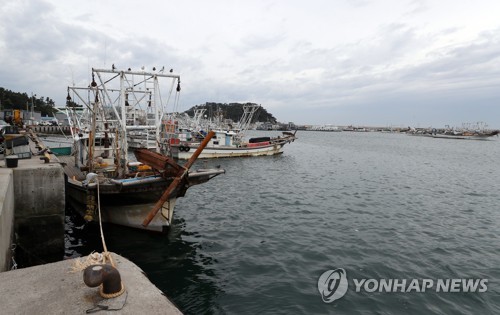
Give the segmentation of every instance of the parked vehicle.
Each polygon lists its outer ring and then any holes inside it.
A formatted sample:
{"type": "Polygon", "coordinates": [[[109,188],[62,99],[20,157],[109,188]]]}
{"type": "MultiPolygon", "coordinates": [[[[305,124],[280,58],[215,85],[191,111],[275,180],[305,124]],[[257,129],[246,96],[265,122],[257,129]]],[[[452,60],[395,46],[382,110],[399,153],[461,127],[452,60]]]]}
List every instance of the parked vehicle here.
{"type": "Polygon", "coordinates": [[[42,119],[40,123],[38,124],[41,126],[57,126],[59,125],[57,120],[52,117],[42,117],[42,119]]]}

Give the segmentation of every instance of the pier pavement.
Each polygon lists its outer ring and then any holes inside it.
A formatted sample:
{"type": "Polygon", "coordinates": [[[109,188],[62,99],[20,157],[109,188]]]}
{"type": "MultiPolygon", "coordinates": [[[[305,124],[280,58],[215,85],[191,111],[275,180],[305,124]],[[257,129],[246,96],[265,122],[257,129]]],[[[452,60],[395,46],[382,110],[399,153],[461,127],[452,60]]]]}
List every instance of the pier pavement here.
{"type": "Polygon", "coordinates": [[[89,310],[96,310],[98,314],[160,314],[173,315],[182,314],[172,302],[155,286],[149,280],[141,269],[126,258],[113,253],[112,256],[125,287],[126,292],[116,298],[105,299],[100,296],[97,288],[90,288],[84,284],[82,271],[72,272],[72,267],[76,260],[73,259],[0,273],[0,302],[2,314],[84,314],[89,310]]]}

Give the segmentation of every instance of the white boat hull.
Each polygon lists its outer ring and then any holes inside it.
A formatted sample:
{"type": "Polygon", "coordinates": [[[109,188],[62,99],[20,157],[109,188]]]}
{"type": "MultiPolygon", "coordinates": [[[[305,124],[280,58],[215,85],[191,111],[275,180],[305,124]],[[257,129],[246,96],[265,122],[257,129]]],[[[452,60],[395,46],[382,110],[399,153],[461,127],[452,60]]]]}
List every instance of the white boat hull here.
{"type": "MultiPolygon", "coordinates": [[[[170,221],[166,218],[172,218],[176,201],[176,198],[171,198],[160,212],[153,219],[146,228],[141,224],[153,207],[154,203],[137,204],[120,206],[111,206],[109,205],[101,207],[102,222],[114,224],[154,232],[165,233],[170,226],[170,221]]],[[[85,215],[85,209],[84,205],[75,201],[70,199],[69,201],[73,208],[79,212],[82,217],[85,215]]],[[[93,220],[98,222],[98,216],[93,220]]]]}
{"type": "Polygon", "coordinates": [[[145,218],[153,208],[154,203],[134,205],[128,205],[114,208],[110,206],[102,215],[103,221],[119,225],[140,229],[146,229],[150,231],[159,232],[165,232],[171,224],[169,218],[173,218],[174,209],[176,202],[176,198],[170,198],[161,210],[153,219],[146,228],[141,225],[145,218]]]}
{"type": "Polygon", "coordinates": [[[106,184],[99,186],[100,200],[97,200],[97,184],[84,185],[82,182],[68,177],[66,187],[67,199],[71,206],[85,218],[90,212],[91,216],[85,219],[98,222],[98,205],[100,204],[102,221],[123,226],[163,233],[167,231],[172,222],[177,197],[183,197],[188,186],[200,184],[224,172],[220,169],[204,169],[189,172],[187,188],[176,189],[147,227],[141,225],[170,182],[156,176],[144,178],[137,181],[133,180],[123,180],[119,182],[112,179],[106,184]]]}
{"type": "Polygon", "coordinates": [[[449,135],[441,134],[437,134],[435,135],[431,135],[433,138],[448,139],[470,140],[490,140],[488,139],[492,136],[490,135],[469,135],[471,136],[465,135],[449,135]]]}
{"type": "MultiPolygon", "coordinates": [[[[207,159],[216,158],[239,157],[264,156],[276,155],[283,153],[284,142],[280,144],[268,145],[260,147],[234,147],[236,146],[228,147],[221,146],[215,147],[211,147],[207,146],[202,152],[198,158],[207,159]]],[[[178,146],[171,148],[172,156],[177,159],[182,160],[186,160],[190,158],[198,146],[192,146],[188,152],[184,151],[180,151],[178,146]]]]}
{"type": "MultiPolygon", "coordinates": [[[[268,137],[253,138],[247,143],[236,143],[234,140],[235,134],[223,131],[216,133],[217,137],[212,138],[205,148],[201,153],[198,158],[204,159],[219,158],[242,157],[267,156],[275,155],[283,153],[283,149],[285,144],[293,142],[296,139],[295,134],[288,133],[281,137],[272,138],[268,137]]],[[[181,160],[186,160],[190,158],[199,146],[199,142],[191,141],[178,141],[175,143],[170,142],[170,152],[173,158],[181,160]]]]}

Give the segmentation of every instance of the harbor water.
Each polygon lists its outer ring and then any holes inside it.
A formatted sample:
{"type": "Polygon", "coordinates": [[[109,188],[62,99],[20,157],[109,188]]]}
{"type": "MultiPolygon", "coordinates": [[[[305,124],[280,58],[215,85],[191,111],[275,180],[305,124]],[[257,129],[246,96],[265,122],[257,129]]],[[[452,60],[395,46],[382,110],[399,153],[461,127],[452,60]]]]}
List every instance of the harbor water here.
{"type": "MultiPolygon", "coordinates": [[[[191,187],[184,198],[178,199],[174,225],[168,235],[161,236],[109,225],[104,230],[108,249],[130,259],[144,270],[151,281],[160,288],[185,314],[500,314],[500,166],[500,140],[478,141],[435,139],[398,134],[367,132],[299,132],[297,141],[285,146],[285,152],[280,156],[199,161],[194,168],[221,166],[227,172],[205,184],[191,187]],[[407,279],[431,280],[446,279],[487,279],[487,292],[436,292],[436,285],[423,292],[411,291],[381,292],[363,288],[356,293],[355,279],[407,279]],[[348,289],[344,296],[330,303],[325,303],[318,289],[318,280],[324,271],[344,268],[348,281],[348,289]]],[[[96,226],[86,226],[74,215],[67,218],[66,256],[74,257],[102,250],[96,226]]],[[[253,131],[255,137],[270,133],[253,131]]]]}

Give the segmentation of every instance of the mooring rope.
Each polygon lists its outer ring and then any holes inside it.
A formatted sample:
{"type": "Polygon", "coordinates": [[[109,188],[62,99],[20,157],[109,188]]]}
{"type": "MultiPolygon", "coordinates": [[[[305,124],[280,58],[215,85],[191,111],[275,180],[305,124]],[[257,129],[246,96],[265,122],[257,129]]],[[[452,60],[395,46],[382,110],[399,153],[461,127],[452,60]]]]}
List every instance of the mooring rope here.
{"type": "MultiPolygon", "coordinates": [[[[112,254],[108,252],[105,240],[102,226],[102,222],[100,202],[100,198],[99,181],[97,176],[95,176],[97,184],[97,202],[99,218],[100,233],[104,251],[103,256],[110,261],[111,265],[116,269],[116,265],[111,255],[112,254]]],[[[104,287],[103,284],[100,285],[99,292],[101,296],[107,299],[114,298],[119,296],[125,292],[125,286],[122,281],[121,283],[121,287],[120,291],[113,293],[107,294],[103,292],[104,287]]]]}
{"type": "Polygon", "coordinates": [[[16,270],[18,266],[17,265],[17,261],[16,263],[14,256],[15,258],[15,251],[17,246],[16,244],[12,244],[11,247],[11,251],[12,251],[11,255],[12,265],[11,270],[16,270]]]}
{"type": "Polygon", "coordinates": [[[94,308],[86,310],[87,315],[88,314],[97,312],[102,311],[118,311],[122,310],[125,305],[127,301],[128,296],[128,292],[125,292],[125,297],[123,302],[121,306],[117,308],[108,308],[110,307],[106,305],[96,304],[95,303],[94,308]]]}
{"type": "Polygon", "coordinates": [[[96,174],[90,178],[88,178],[89,182],[95,180],[97,185],[97,206],[99,218],[100,235],[103,247],[103,254],[99,253],[93,252],[89,255],[85,261],[76,260],[72,268],[72,272],[77,272],[83,270],[87,267],[91,265],[98,264],[105,264],[108,260],[112,266],[116,268],[116,265],[112,257],[110,252],[108,251],[104,236],[102,224],[102,220],[100,202],[100,188],[99,184],[98,175],[96,174]]]}
{"type": "Polygon", "coordinates": [[[104,255],[105,259],[108,258],[112,266],[116,268],[116,266],[113,259],[112,258],[111,254],[108,252],[104,236],[102,225],[101,209],[100,204],[100,191],[99,189],[100,187],[98,178],[95,176],[97,184],[97,202],[99,218],[100,233],[104,251],[104,255]]]}

